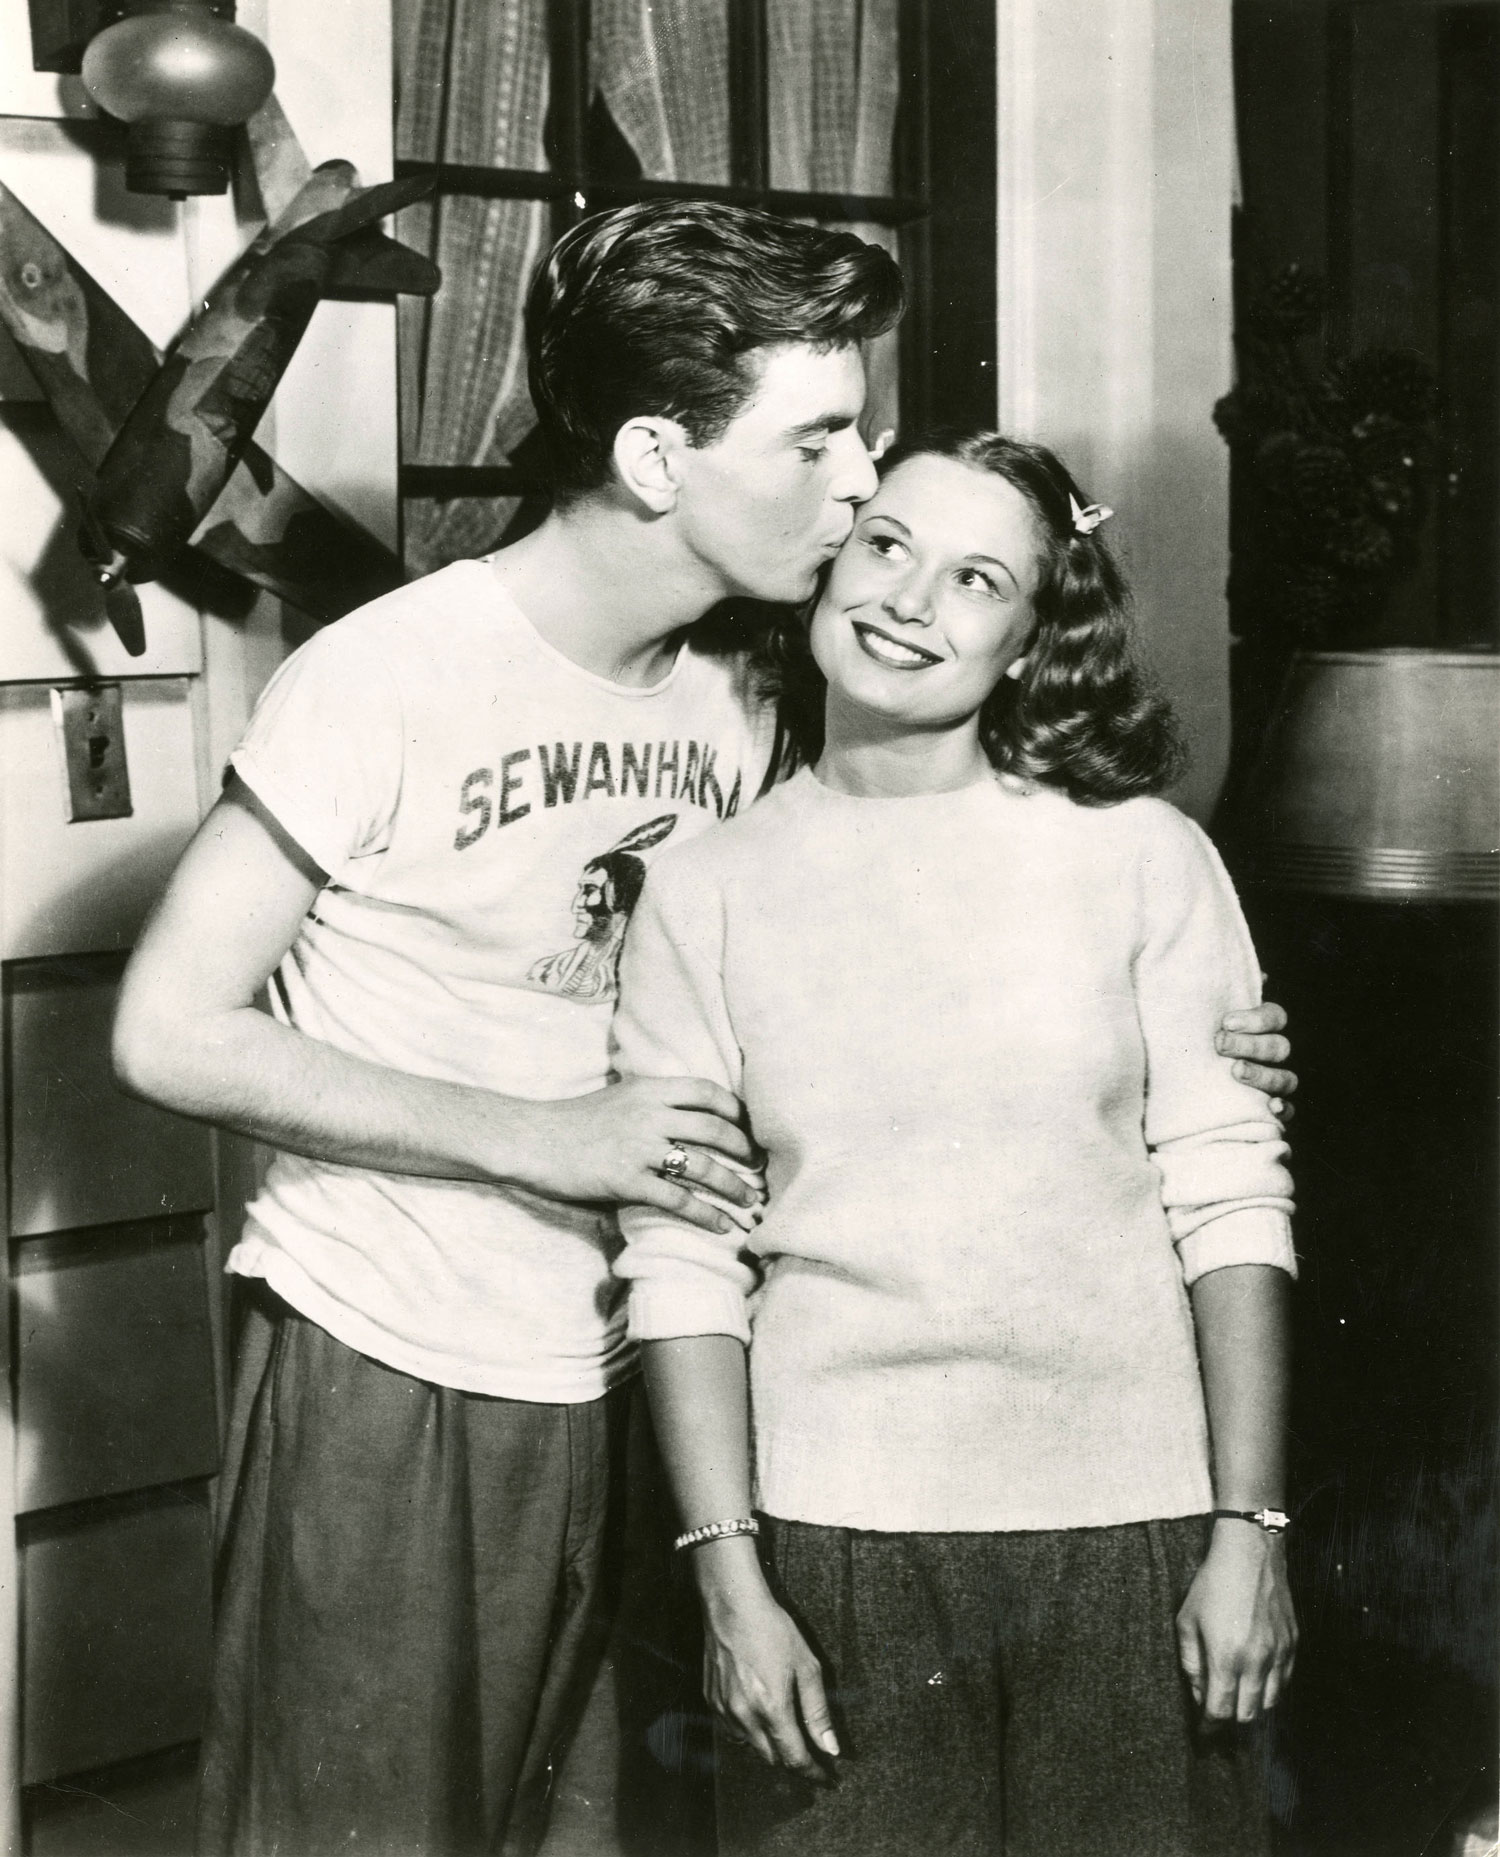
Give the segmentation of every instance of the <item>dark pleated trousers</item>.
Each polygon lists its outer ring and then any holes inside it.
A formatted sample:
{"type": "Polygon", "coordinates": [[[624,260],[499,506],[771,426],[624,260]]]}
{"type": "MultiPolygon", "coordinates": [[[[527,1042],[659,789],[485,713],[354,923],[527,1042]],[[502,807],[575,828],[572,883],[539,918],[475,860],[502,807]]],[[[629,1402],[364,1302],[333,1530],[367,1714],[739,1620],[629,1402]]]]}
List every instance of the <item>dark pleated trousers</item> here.
{"type": "Polygon", "coordinates": [[[1174,1620],[1208,1542],[1204,1517],[1071,1531],[999,1534],[880,1534],[767,1519],[762,1537],[773,1584],[822,1661],[843,1754],[829,1789],[817,1790],[720,1737],[718,1803],[721,1857],[1101,1857],[1262,1857],[1268,1838],[1262,1732],[1199,1732],[1178,1663],[1174,1620]]]}
{"type": "Polygon", "coordinates": [[[578,1406],[491,1399],[411,1379],[349,1349],[263,1292],[255,1293],[243,1333],[226,1474],[215,1669],[203,1746],[198,1849],[212,1857],[315,1857],[354,1850],[376,1857],[457,1857],[499,1851],[525,1853],[541,1838],[552,1772],[596,1670],[607,1623],[608,1566],[615,1563],[630,1389],[578,1406]]]}

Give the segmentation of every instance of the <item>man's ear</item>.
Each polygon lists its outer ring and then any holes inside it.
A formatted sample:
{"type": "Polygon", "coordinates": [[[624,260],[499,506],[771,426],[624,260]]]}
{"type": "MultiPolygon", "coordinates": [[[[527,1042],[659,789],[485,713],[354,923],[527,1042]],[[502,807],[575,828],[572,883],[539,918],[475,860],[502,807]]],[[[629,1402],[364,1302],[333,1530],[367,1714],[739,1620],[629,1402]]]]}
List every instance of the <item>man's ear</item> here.
{"type": "Polygon", "coordinates": [[[624,488],[653,514],[666,514],[675,507],[681,484],[680,456],[688,441],[679,422],[662,416],[640,415],[624,423],[617,432],[613,448],[614,468],[624,488]]]}

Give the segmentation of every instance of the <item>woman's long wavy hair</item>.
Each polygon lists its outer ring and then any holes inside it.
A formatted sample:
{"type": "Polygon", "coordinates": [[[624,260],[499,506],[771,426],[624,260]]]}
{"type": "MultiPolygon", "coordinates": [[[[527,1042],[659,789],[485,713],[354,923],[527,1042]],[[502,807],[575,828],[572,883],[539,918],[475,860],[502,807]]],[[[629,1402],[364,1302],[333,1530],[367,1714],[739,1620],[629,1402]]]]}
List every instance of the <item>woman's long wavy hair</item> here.
{"type": "MultiPolygon", "coordinates": [[[[1128,590],[1100,534],[1077,532],[1070,499],[1082,508],[1089,502],[1059,458],[1048,448],[986,431],[939,430],[893,448],[880,463],[882,480],[918,455],[946,458],[1005,480],[1025,498],[1033,513],[1039,553],[1039,582],[1033,603],[1036,625],[1020,678],[1002,677],[979,713],[980,742],[998,771],[1062,790],[1079,803],[1101,805],[1163,790],[1179,772],[1183,757],[1179,733],[1169,706],[1141,671],[1132,654],[1128,590]]],[[[752,656],[763,685],[777,700],[780,771],[816,760],[823,746],[825,681],[809,650],[809,609],[779,614],[752,656]]]]}

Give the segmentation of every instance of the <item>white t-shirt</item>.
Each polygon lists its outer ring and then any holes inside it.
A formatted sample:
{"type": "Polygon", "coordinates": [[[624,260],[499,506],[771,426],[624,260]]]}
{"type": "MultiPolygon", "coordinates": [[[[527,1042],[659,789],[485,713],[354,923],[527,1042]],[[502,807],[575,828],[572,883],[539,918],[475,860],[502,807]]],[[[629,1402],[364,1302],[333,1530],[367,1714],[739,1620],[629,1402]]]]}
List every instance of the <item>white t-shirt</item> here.
{"type": "MultiPolygon", "coordinates": [[[[758,792],[770,751],[771,718],[750,699],[741,662],[682,648],[668,676],[649,689],[617,685],[576,665],[538,636],[486,561],[460,561],[324,629],[277,671],[231,764],[281,825],[329,876],[272,984],[273,1011],[306,1034],[398,1070],[534,1099],[566,1098],[598,1089],[609,1079],[609,1027],[620,941],[652,855],[735,812],[758,792]]],[[[520,1400],[573,1403],[596,1397],[631,1369],[620,1296],[609,1272],[619,1241],[612,1215],[511,1188],[389,1174],[277,1154],[228,1268],[264,1279],[291,1305],[357,1351],[427,1381],[520,1400]]]]}

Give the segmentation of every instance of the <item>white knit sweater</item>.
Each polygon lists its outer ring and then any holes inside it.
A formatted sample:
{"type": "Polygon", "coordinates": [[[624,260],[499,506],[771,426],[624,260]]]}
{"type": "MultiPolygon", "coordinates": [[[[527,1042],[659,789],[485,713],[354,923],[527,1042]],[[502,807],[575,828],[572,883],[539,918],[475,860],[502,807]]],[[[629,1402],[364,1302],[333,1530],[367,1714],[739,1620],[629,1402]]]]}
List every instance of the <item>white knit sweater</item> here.
{"type": "Polygon", "coordinates": [[[1094,809],[990,779],[960,792],[891,800],[841,796],[804,772],[757,807],[655,863],[628,934],[615,1032],[622,1074],[710,1076],[742,1097],[768,1160],[769,1208],[752,1253],[651,1209],[624,1213],[632,1332],[639,1340],[718,1332],[750,1339],[758,1505],[775,1516],[875,1530],[960,1531],[1098,1526],[1199,1512],[1211,1506],[1206,1427],[1186,1284],[1218,1266],[1263,1262],[1292,1271],[1285,1147],[1263,1096],[1236,1081],[1212,1042],[1222,1012],[1257,1001],[1259,968],[1230,885],[1207,838],[1166,803],[1147,799],[1094,809]]]}

